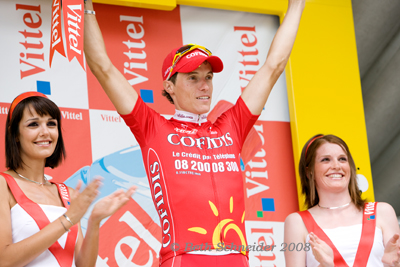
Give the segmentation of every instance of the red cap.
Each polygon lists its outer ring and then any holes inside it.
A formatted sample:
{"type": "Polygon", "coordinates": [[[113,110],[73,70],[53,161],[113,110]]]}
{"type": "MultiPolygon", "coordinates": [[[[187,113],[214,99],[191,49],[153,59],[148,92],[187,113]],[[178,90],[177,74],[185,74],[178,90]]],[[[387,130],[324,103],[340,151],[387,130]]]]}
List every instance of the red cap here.
{"type": "MultiPolygon", "coordinates": [[[[188,73],[193,71],[199,67],[204,61],[208,61],[211,64],[213,72],[221,72],[223,69],[223,65],[222,61],[219,57],[211,55],[210,56],[206,53],[200,49],[194,49],[179,59],[172,71],[170,77],[177,72],[188,73]]],[[[162,74],[163,80],[166,80],[170,72],[170,68],[172,67],[172,63],[177,51],[181,48],[180,47],[173,50],[168,54],[164,60],[162,68],[162,74]]]]}

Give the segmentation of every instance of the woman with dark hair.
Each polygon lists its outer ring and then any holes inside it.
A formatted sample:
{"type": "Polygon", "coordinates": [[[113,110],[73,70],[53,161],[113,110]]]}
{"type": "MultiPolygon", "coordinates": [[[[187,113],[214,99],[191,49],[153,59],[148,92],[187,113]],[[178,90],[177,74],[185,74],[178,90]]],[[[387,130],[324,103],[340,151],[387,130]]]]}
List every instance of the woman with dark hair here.
{"type": "Polygon", "coordinates": [[[85,239],[78,223],[96,197],[101,183],[101,178],[96,178],[82,192],[78,192],[82,184],[78,184],[75,190],[68,188],[63,184],[57,184],[48,181],[44,174],[45,167],[57,167],[62,161],[65,156],[65,152],[61,128],[61,114],[59,108],[43,94],[36,92],[26,92],[14,99],[11,105],[6,124],[6,163],[8,170],[0,174],[0,266],[60,266],[64,267],[79,266],[95,266],[98,252],[99,229],[101,220],[111,215],[129,200],[135,189],[133,186],[127,192],[119,191],[99,201],[94,207],[89,220],[85,239]]]}
{"type": "Polygon", "coordinates": [[[395,213],[392,207],[386,203],[367,203],[361,197],[361,192],[358,187],[355,164],[347,144],[337,136],[320,134],[311,138],[304,146],[301,155],[299,166],[299,172],[302,188],[302,192],[305,196],[305,204],[308,210],[291,214],[286,218],[284,242],[288,244],[292,243],[296,244],[300,243],[305,244],[305,249],[300,251],[285,251],[286,266],[304,267],[329,266],[357,266],[361,267],[400,266],[400,250],[399,227],[395,213]]]}

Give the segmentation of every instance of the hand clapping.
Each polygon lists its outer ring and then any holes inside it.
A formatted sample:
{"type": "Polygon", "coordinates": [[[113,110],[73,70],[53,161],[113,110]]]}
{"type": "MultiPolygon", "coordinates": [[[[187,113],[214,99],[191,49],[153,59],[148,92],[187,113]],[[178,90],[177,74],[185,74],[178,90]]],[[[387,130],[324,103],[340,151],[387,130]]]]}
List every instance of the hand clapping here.
{"type": "Polygon", "coordinates": [[[311,246],[313,254],[316,260],[320,263],[319,267],[334,267],[334,257],[333,252],[330,246],[326,244],[323,240],[320,239],[312,232],[309,234],[310,238],[309,242],[311,246]]]}
{"type": "MultiPolygon", "coordinates": [[[[81,180],[76,187],[71,193],[71,206],[67,212],[74,224],[80,221],[80,220],[86,212],[89,207],[99,194],[99,189],[102,184],[101,181],[104,178],[100,177],[96,177],[82,192],[79,192],[82,186],[81,180]]],[[[137,186],[132,186],[125,192],[121,189],[103,198],[97,202],[92,211],[90,218],[91,221],[95,223],[100,223],[101,220],[113,214],[121,207],[128,202],[130,198],[135,191],[137,186]]]]}
{"type": "Polygon", "coordinates": [[[399,234],[397,233],[387,242],[382,259],[382,263],[386,266],[392,267],[396,267],[400,266],[400,243],[399,234]]]}
{"type": "Polygon", "coordinates": [[[110,195],[107,196],[101,199],[94,207],[91,214],[90,219],[94,222],[100,223],[101,220],[113,214],[120,208],[128,202],[130,198],[137,188],[136,186],[132,186],[125,192],[121,189],[116,191],[110,195]]]}
{"type": "Polygon", "coordinates": [[[71,205],[66,213],[73,223],[75,224],[79,222],[91,204],[95,199],[99,193],[98,189],[102,184],[101,182],[102,178],[98,177],[93,180],[81,193],[80,190],[82,186],[82,181],[79,181],[75,189],[76,190],[72,190],[70,195],[71,199],[71,205]]]}

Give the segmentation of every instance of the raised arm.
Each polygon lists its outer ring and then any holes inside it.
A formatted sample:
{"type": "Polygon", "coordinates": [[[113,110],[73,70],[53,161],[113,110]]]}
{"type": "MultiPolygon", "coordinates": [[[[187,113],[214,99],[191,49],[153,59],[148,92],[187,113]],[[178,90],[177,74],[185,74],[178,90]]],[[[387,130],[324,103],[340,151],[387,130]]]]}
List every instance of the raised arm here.
{"type": "Polygon", "coordinates": [[[261,114],[264,106],[275,83],[284,70],[289,58],[296,36],[300,22],[300,20],[305,4],[305,0],[289,0],[289,6],[285,17],[276,34],[272,43],[265,62],[263,65],[251,80],[242,94],[242,98],[251,112],[255,115],[261,114]]]}
{"type": "MultiPolygon", "coordinates": [[[[107,54],[103,38],[95,16],[91,14],[85,14],[84,39],[84,49],[87,62],[91,70],[112,102],[116,109],[121,114],[129,114],[133,109],[138,98],[138,95],[122,74],[112,63],[107,54]]],[[[93,10],[93,5],[91,0],[85,2],[85,10],[93,10]]]]}

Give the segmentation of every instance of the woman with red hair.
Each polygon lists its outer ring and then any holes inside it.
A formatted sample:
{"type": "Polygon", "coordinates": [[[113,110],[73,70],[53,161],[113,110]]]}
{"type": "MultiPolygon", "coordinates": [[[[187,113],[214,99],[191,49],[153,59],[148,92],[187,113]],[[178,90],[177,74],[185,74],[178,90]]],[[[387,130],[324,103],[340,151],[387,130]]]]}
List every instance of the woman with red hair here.
{"type": "Polygon", "coordinates": [[[400,266],[400,250],[399,227],[395,213],[392,207],[386,203],[367,203],[361,197],[361,193],[357,184],[356,167],[347,144],[337,136],[320,134],[311,138],[305,145],[302,151],[299,166],[299,171],[305,202],[308,210],[291,214],[285,220],[285,243],[290,244],[307,243],[304,250],[298,251],[285,251],[286,266],[307,267],[322,266],[338,266],[342,267],[349,266],[371,267],[386,266],[400,266]]]}

